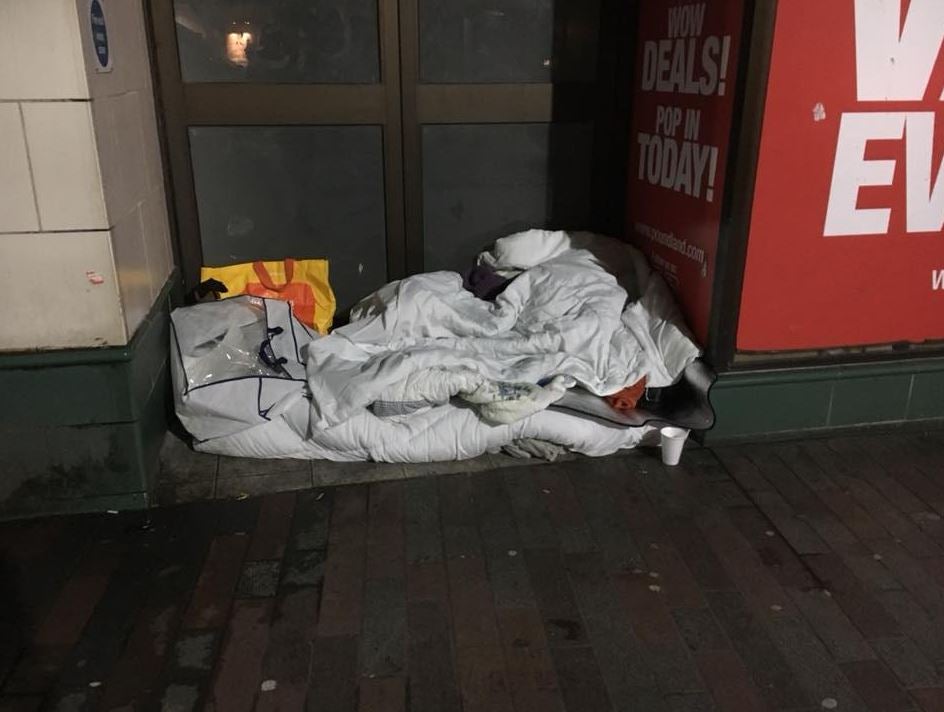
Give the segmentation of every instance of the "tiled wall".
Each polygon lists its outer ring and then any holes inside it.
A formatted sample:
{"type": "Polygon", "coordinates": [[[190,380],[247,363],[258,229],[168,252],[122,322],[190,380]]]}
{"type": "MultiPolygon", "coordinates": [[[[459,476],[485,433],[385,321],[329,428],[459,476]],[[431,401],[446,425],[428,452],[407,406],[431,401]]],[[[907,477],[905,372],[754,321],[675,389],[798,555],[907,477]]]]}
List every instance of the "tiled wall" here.
{"type": "Polygon", "coordinates": [[[814,365],[804,368],[724,372],[711,390],[710,399],[717,415],[716,427],[705,435],[706,442],[792,437],[801,433],[826,432],[866,426],[900,427],[909,424],[926,424],[930,427],[940,427],[944,422],[944,358],[927,358],[840,365],[814,365]]]}
{"type": "Polygon", "coordinates": [[[103,0],[113,61],[113,71],[98,74],[94,68],[88,0],[0,0],[0,296],[5,314],[0,321],[0,350],[52,349],[126,344],[151,307],[173,268],[146,39],[142,0],[103,0]]]}

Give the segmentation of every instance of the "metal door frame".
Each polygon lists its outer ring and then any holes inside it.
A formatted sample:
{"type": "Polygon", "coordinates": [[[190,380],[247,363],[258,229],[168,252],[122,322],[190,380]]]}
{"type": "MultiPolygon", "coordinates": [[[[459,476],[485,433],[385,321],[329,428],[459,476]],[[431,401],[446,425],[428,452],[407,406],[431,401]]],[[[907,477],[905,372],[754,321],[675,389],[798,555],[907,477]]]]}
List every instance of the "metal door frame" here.
{"type": "Polygon", "coordinates": [[[628,99],[634,39],[631,29],[637,0],[602,0],[596,80],[582,83],[426,84],[420,82],[419,0],[377,0],[381,75],[379,84],[293,84],[237,82],[183,83],[179,61],[173,0],[148,0],[158,97],[175,215],[177,252],[186,286],[196,285],[203,259],[188,133],[189,126],[380,125],[383,135],[387,266],[388,280],[423,270],[424,250],[421,131],[426,124],[500,124],[581,121],[594,123],[592,225],[584,227],[619,234],[623,233],[629,129],[628,99]]]}
{"type": "Polygon", "coordinates": [[[149,0],[153,41],[176,220],[178,248],[185,285],[197,284],[203,259],[188,133],[190,126],[266,126],[289,125],[336,126],[380,126],[383,133],[383,150],[387,271],[389,278],[399,278],[405,275],[403,183],[398,0],[378,0],[378,22],[380,82],[376,84],[291,84],[239,82],[183,83],[179,61],[173,0],[149,0]]]}
{"type": "Polygon", "coordinates": [[[635,38],[630,30],[638,0],[600,0],[600,21],[595,79],[583,82],[502,83],[423,83],[420,76],[419,0],[400,0],[401,69],[402,73],[404,186],[408,270],[412,273],[423,270],[424,230],[422,157],[422,128],[426,125],[459,124],[500,124],[581,122],[594,124],[594,134],[591,214],[594,224],[580,227],[623,234],[625,220],[625,168],[629,137],[629,105],[625,98],[629,93],[635,38]]]}

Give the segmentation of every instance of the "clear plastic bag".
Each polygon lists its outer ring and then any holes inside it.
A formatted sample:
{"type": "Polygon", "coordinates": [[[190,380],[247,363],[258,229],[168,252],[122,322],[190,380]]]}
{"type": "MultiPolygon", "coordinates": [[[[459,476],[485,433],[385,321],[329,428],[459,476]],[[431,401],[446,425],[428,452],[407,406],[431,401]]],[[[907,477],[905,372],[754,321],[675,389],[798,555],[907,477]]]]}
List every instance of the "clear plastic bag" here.
{"type": "Polygon", "coordinates": [[[225,330],[203,342],[194,344],[189,353],[183,355],[189,388],[193,388],[213,383],[251,376],[282,376],[280,369],[269,366],[260,355],[260,351],[268,341],[264,309],[259,308],[257,320],[246,323],[244,319],[235,318],[225,325],[225,330]]]}

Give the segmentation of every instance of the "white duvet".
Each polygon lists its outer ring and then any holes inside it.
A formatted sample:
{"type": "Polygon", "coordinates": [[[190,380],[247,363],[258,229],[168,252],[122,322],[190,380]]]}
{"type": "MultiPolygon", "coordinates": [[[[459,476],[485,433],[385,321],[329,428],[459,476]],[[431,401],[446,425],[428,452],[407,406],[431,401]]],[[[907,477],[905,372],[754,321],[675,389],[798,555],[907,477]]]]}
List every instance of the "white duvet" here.
{"type": "MultiPolygon", "coordinates": [[[[178,414],[198,441],[198,449],[227,455],[405,462],[439,461],[472,458],[520,439],[548,440],[585,454],[601,455],[637,445],[647,428],[611,428],[546,408],[575,383],[600,396],[614,393],[646,376],[651,386],[669,386],[700,353],[688,335],[668,287],[635,249],[617,241],[584,233],[531,231],[504,238],[478,260],[514,280],[494,302],[483,301],[463,289],[461,276],[450,271],[418,275],[387,285],[353,309],[351,323],[322,338],[296,333],[287,367],[299,384],[277,402],[262,404],[263,392],[275,391],[259,380],[259,402],[248,408],[251,397],[243,394],[241,404],[233,403],[234,428],[220,428],[219,414],[226,411],[226,394],[187,392],[185,368],[175,369],[178,414]],[[381,417],[371,410],[379,404],[405,406],[409,414],[381,417]],[[207,410],[197,402],[211,398],[215,429],[201,433],[207,410]]],[[[183,363],[188,362],[187,345],[175,343],[183,363]]],[[[222,383],[214,389],[239,388],[249,393],[250,386],[222,383]]],[[[183,316],[180,309],[174,315],[175,327],[183,316]]]]}

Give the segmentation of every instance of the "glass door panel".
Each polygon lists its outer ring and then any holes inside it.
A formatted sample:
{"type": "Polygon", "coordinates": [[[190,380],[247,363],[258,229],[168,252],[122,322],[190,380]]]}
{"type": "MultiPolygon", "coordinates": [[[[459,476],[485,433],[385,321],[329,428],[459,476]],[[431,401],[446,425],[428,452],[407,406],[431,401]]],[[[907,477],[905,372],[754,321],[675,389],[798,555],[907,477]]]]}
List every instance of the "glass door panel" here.
{"type": "Polygon", "coordinates": [[[386,281],[386,262],[382,133],[378,126],[338,127],[283,126],[277,127],[191,127],[190,141],[204,260],[207,265],[216,266],[256,260],[295,258],[329,258],[330,278],[341,309],[345,309],[386,281]]]}
{"type": "Polygon", "coordinates": [[[536,226],[563,228],[588,224],[590,217],[590,186],[593,127],[587,124],[494,124],[490,125],[434,125],[423,128],[424,231],[425,265],[427,269],[463,270],[471,266],[473,257],[498,237],[536,226]]]}
{"type": "Polygon", "coordinates": [[[174,0],[174,12],[181,73],[184,82],[331,83],[376,83],[380,81],[377,0],[174,0]]]}

